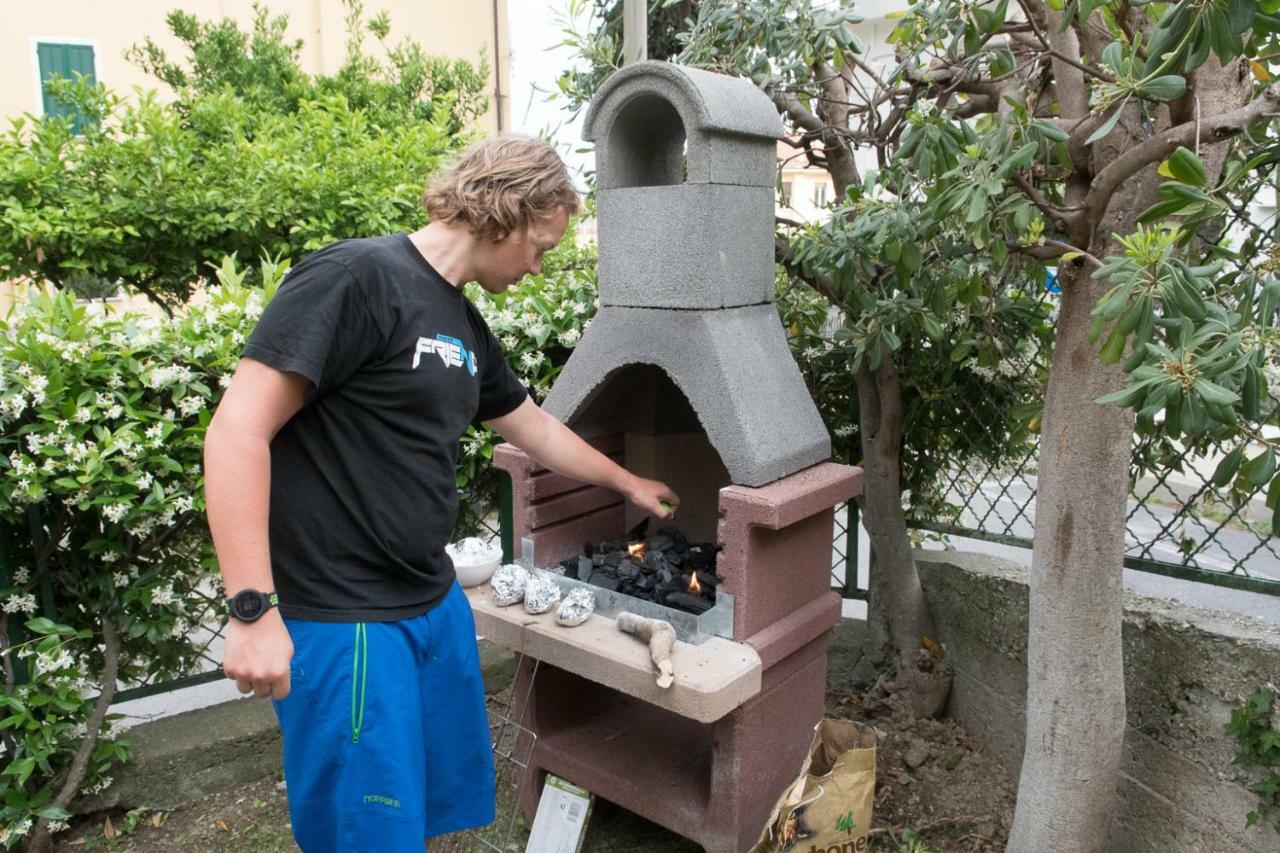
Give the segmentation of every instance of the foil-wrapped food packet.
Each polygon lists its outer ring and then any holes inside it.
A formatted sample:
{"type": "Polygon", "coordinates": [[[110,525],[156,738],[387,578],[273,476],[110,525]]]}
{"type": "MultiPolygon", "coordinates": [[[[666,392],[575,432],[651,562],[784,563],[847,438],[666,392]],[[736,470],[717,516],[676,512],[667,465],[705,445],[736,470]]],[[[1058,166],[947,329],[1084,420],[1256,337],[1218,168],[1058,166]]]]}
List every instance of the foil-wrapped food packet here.
{"type": "Polygon", "coordinates": [[[555,618],[557,624],[567,627],[574,627],[582,624],[587,621],[594,611],[596,604],[595,596],[592,591],[581,588],[577,588],[570,591],[558,607],[555,618]]]}
{"type": "Polygon", "coordinates": [[[531,614],[539,614],[547,612],[559,602],[561,597],[560,589],[553,580],[547,577],[533,576],[525,586],[524,601],[526,611],[531,614]]]}
{"type": "Polygon", "coordinates": [[[496,605],[506,607],[524,600],[526,593],[526,588],[531,576],[527,570],[520,566],[512,564],[502,565],[491,578],[491,592],[493,601],[496,605]]]}

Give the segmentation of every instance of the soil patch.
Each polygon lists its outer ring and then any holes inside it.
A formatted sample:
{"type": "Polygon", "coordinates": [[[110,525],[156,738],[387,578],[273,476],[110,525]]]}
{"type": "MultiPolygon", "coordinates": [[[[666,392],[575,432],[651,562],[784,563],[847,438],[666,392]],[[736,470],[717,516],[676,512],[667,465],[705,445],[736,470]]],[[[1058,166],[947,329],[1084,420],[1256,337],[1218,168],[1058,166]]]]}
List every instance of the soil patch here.
{"type": "MultiPolygon", "coordinates": [[[[870,850],[898,853],[997,853],[1003,851],[1012,818],[1015,786],[1002,767],[953,720],[920,720],[900,708],[891,698],[866,701],[856,685],[860,672],[861,623],[845,620],[836,629],[831,650],[827,703],[828,716],[859,721],[875,727],[878,735],[877,788],[870,850]]],[[[116,812],[81,818],[58,837],[57,851],[109,850],[139,853],[298,853],[291,832],[284,789],[277,774],[232,791],[216,794],[170,812],[116,812]]],[[[700,847],[609,802],[597,801],[584,844],[584,853],[697,853],[700,847]]],[[[510,841],[513,853],[523,850],[528,830],[519,814],[499,814],[500,832],[488,834],[492,841],[510,841]]],[[[514,775],[499,767],[499,811],[511,812],[514,775]]],[[[453,838],[432,847],[446,852],[489,849],[453,838]]],[[[506,704],[492,696],[491,708],[501,714],[506,704]]]]}

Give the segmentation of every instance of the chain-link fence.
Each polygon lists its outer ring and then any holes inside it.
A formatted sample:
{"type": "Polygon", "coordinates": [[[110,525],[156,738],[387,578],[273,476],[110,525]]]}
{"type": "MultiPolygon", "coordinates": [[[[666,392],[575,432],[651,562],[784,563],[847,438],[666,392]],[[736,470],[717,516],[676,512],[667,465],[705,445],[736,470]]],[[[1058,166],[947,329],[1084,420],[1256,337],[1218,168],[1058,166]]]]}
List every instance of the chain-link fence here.
{"type": "MultiPolygon", "coordinates": [[[[1230,496],[1211,482],[1218,463],[1230,448],[1209,442],[1191,448],[1159,436],[1134,436],[1131,491],[1126,514],[1125,566],[1142,571],[1259,592],[1280,594],[1280,543],[1271,534],[1271,512],[1265,505],[1265,487],[1230,496]]],[[[985,431],[993,445],[1006,444],[1009,450],[999,462],[946,469],[932,513],[915,510],[908,522],[914,529],[1025,548],[1032,545],[1039,445],[1036,429],[1024,430],[1020,439],[1010,441],[1010,435],[1019,431],[1003,411],[993,411],[990,396],[945,397],[940,404],[958,407],[969,419],[972,430],[985,431]]],[[[1008,372],[1020,376],[1047,375],[1049,350],[1029,347],[1009,365],[1008,372]]],[[[1055,314],[1057,297],[1051,282],[1042,297],[1047,308],[1055,314]]]]}

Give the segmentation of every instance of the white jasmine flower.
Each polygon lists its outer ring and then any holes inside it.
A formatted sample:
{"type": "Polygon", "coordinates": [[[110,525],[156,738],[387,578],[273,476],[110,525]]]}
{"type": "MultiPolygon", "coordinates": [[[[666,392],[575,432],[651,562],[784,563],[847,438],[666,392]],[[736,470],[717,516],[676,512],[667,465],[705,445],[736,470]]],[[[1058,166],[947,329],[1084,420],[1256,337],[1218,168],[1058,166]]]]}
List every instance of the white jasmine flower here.
{"type": "Polygon", "coordinates": [[[33,594],[27,593],[25,594],[13,594],[9,596],[4,603],[2,608],[5,613],[15,613],[22,612],[30,614],[36,612],[36,600],[33,594]]]}
{"type": "Polygon", "coordinates": [[[164,606],[174,604],[176,600],[174,596],[172,586],[167,584],[166,586],[156,587],[150,590],[150,600],[153,605],[158,606],[164,606]]]}
{"type": "Polygon", "coordinates": [[[577,328],[570,328],[559,334],[558,339],[561,344],[567,347],[573,347],[579,341],[581,334],[577,328]]]}
{"type": "Polygon", "coordinates": [[[102,513],[111,523],[118,523],[128,513],[129,509],[127,505],[120,503],[103,506],[102,513]]]}

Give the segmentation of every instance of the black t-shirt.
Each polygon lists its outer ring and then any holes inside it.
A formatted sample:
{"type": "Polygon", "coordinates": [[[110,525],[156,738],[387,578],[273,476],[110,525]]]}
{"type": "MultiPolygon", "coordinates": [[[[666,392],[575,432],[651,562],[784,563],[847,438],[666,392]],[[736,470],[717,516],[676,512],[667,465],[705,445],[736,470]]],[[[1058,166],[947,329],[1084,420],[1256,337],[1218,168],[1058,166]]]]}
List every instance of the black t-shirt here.
{"type": "Polygon", "coordinates": [[[452,564],[444,549],[452,534],[458,507],[455,469],[458,441],[470,423],[508,415],[528,394],[507,365],[498,344],[476,307],[431,267],[404,233],[394,236],[343,241],[315,252],[292,269],[251,335],[242,354],[277,369],[304,375],[312,384],[305,406],[280,430],[272,443],[269,538],[273,576],[283,616],[324,621],[388,621],[420,615],[442,600],[455,579],[452,564]]]}

